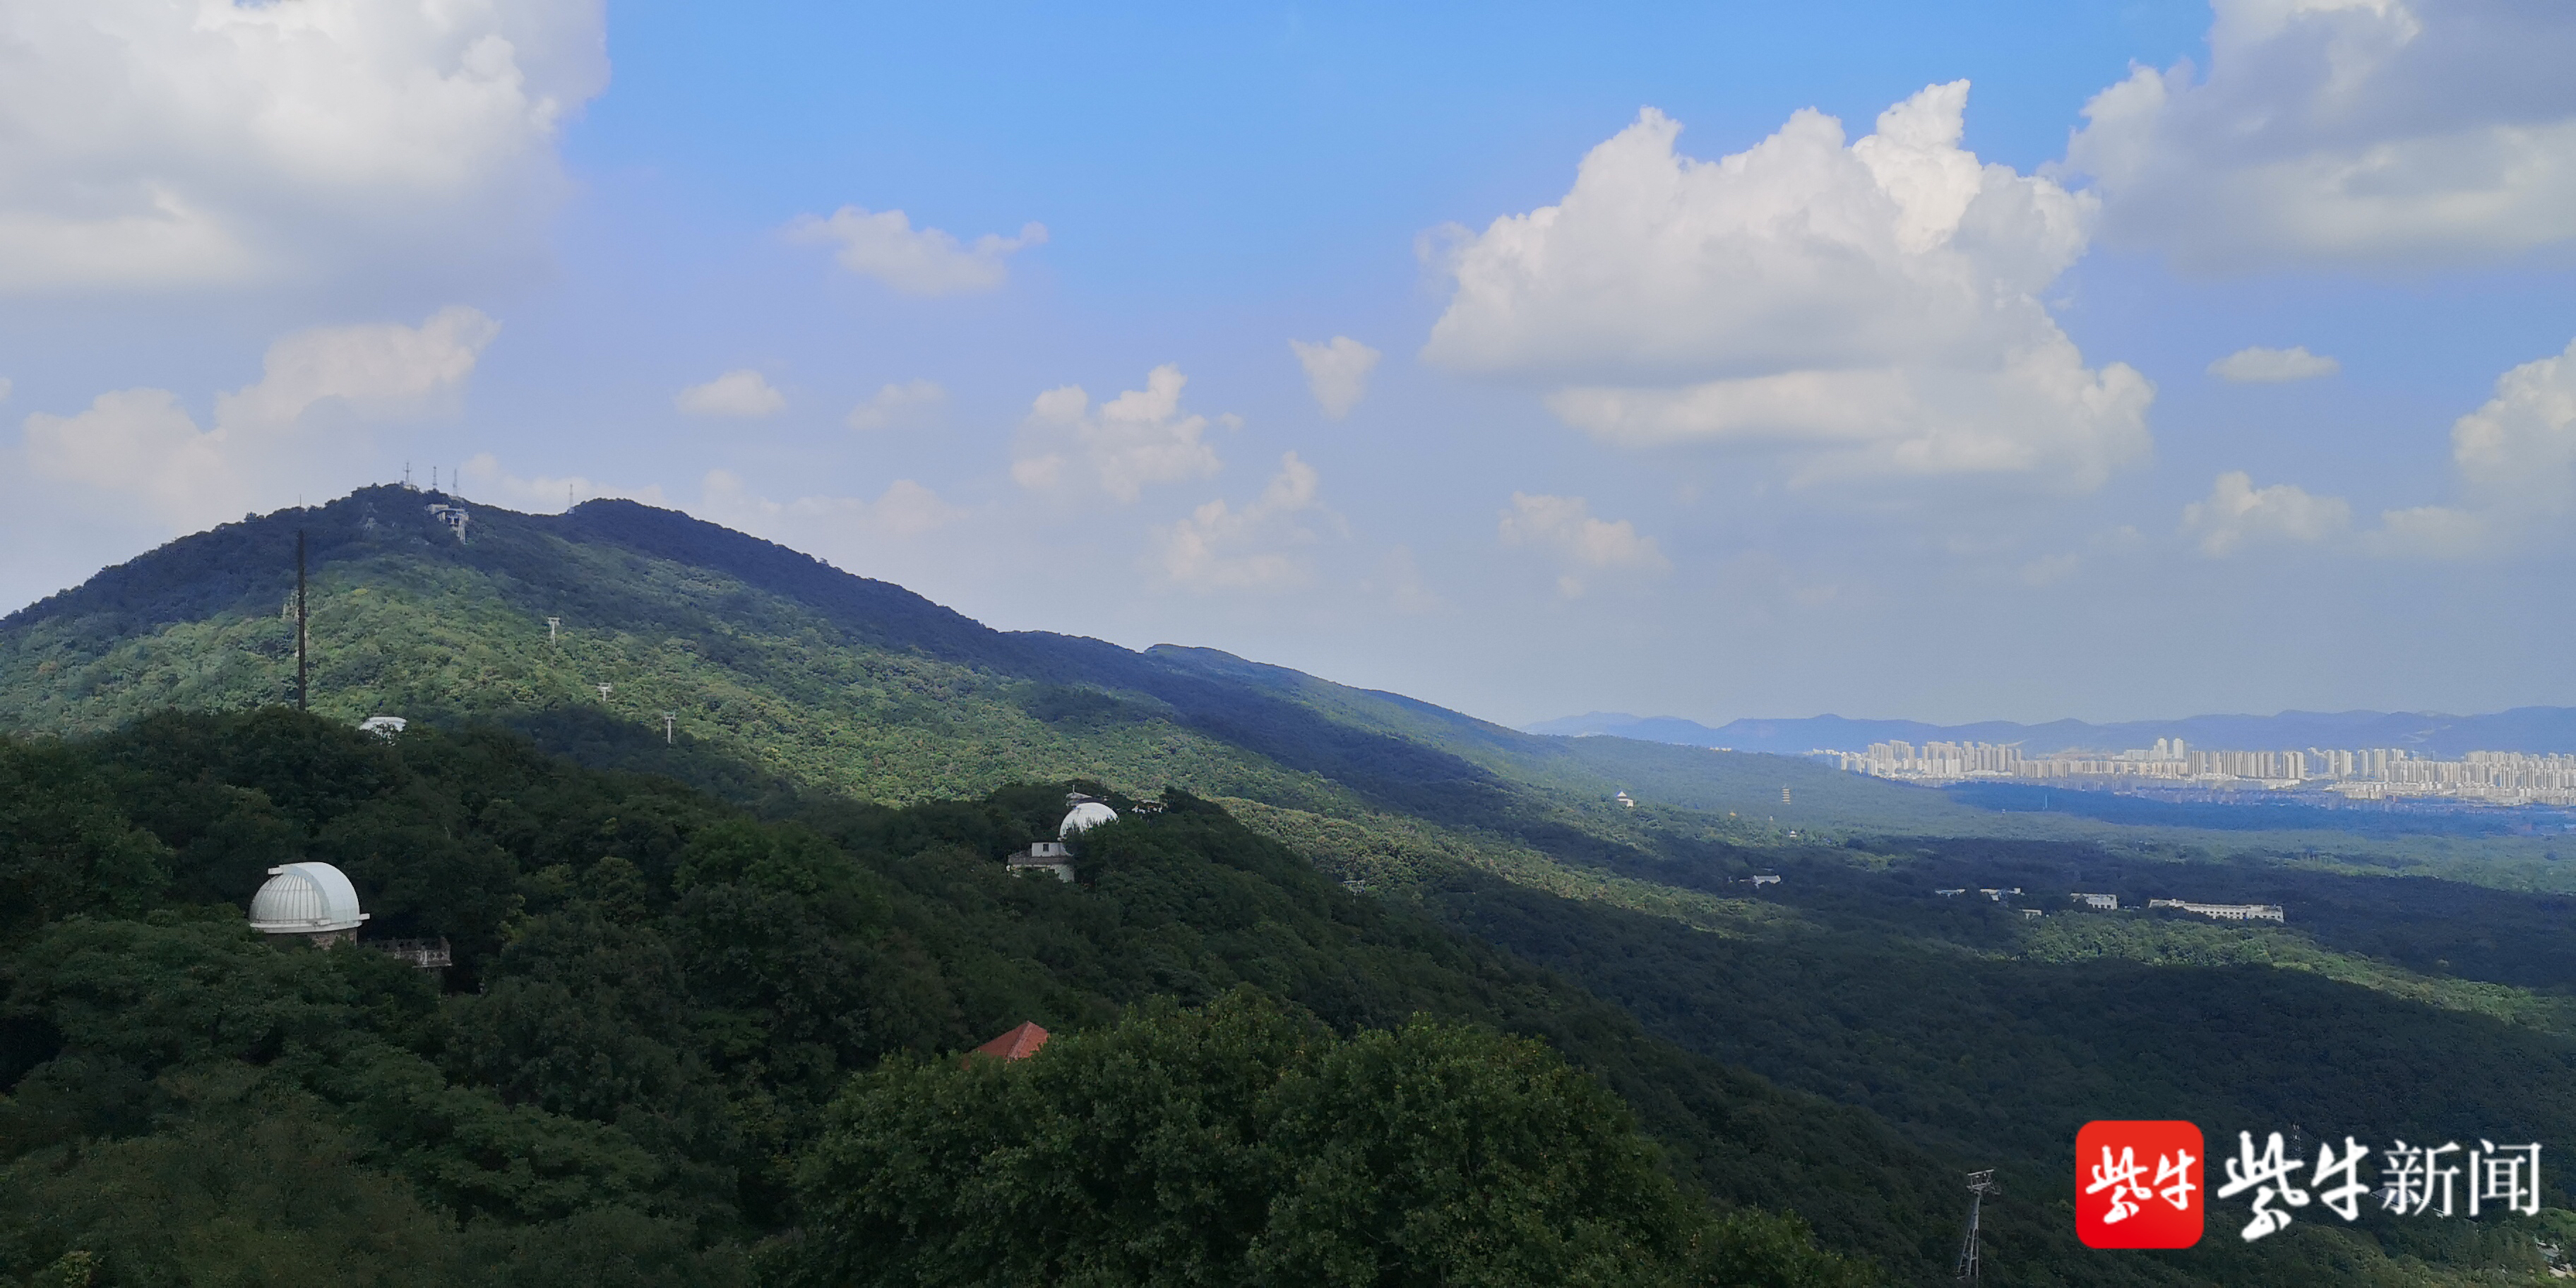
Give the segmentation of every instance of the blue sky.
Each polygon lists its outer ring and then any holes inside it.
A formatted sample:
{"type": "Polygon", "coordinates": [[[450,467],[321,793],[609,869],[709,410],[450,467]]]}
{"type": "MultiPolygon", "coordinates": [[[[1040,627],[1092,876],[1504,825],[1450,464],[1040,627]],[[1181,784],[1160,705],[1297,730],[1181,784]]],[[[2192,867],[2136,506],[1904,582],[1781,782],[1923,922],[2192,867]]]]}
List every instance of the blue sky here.
{"type": "Polygon", "coordinates": [[[471,500],[532,510],[612,493],[682,508],[909,586],[996,625],[1212,646],[1516,723],[1595,708],[1670,714],[2112,719],[2292,707],[2480,710],[2576,700],[2558,645],[2576,621],[2558,594],[2576,502],[2576,90],[2576,18],[2553,4],[2248,0],[2230,5],[1031,8],[748,6],[105,0],[17,8],[0,28],[0,604],[23,604],[187,530],[435,467],[471,500]]]}

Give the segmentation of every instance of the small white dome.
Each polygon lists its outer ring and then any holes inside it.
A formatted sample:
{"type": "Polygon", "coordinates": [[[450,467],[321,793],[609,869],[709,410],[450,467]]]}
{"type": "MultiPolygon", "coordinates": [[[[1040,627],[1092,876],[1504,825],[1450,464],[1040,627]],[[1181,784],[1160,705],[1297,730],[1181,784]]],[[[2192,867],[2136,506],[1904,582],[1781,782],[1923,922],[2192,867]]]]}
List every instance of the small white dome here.
{"type": "Polygon", "coordinates": [[[1096,826],[1115,821],[1118,817],[1117,812],[1107,805],[1096,801],[1085,801],[1074,806],[1063,819],[1059,829],[1059,840],[1069,838],[1096,826]]]}
{"type": "Polygon", "coordinates": [[[353,930],[371,915],[362,911],[353,886],[343,872],[328,863],[300,862],[269,869],[271,877],[253,897],[250,913],[251,928],[270,934],[308,934],[353,930]]]}

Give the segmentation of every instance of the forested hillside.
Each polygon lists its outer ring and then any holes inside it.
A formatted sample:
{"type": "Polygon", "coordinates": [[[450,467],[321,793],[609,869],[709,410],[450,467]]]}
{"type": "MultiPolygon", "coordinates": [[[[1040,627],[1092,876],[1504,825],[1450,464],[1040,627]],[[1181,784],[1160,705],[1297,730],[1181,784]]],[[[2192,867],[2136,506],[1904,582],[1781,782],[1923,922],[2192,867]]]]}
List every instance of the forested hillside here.
{"type": "MultiPolygon", "coordinates": [[[[948,1056],[1025,1019],[1065,1033],[1068,1065],[1153,1055],[1200,1072],[1139,1093],[1259,1144],[1227,1181],[1353,1193],[1351,1175],[1262,1152],[1283,1141],[1345,1151],[1314,1113],[1239,1088],[1266,1079],[1320,1104],[1392,1066],[1580,1127],[1589,1181],[1512,1180],[1554,1233],[1511,1254],[1559,1279],[1639,1257],[1684,1281],[1728,1256],[1760,1282],[1837,1282],[1847,1268],[1765,1213],[1789,1211],[1888,1283],[1946,1282],[1970,1169],[2000,1168],[2007,1191],[1987,1206],[1988,1281],[2000,1284],[2443,1283],[2534,1277],[2576,1227],[2556,1206],[2529,1221],[2308,1223],[2249,1249],[2223,1226],[2196,1252],[2102,1257],[2073,1244],[2065,1144],[2087,1117],[2174,1113],[2219,1129],[2576,1139],[2576,921],[2554,839],[2167,829],[1987,810],[1798,761],[1602,738],[1546,739],[1215,652],[991,631],[902,590],[682,516],[617,501],[536,517],[476,508],[461,542],[410,489],[386,488],[188,538],[0,621],[0,881],[10,1003],[0,1027],[6,1274],[71,1274],[112,1249],[128,1282],[335,1282],[386,1265],[381,1281],[681,1283],[862,1277],[847,1240],[971,1200],[1019,1238],[995,1264],[1111,1267],[1119,1254],[1021,1172],[890,1189],[853,1184],[848,1167],[938,1135],[897,1110],[922,1095],[1011,1118],[935,1147],[1035,1158],[1105,1111],[1059,1076],[960,1072],[948,1056]],[[240,928],[240,908],[269,866],[304,856],[346,868],[377,915],[369,934],[445,936],[457,961],[437,983],[366,954],[283,954],[240,928]],[[1095,835],[1077,888],[1009,879],[997,858],[1050,828],[1067,782],[1173,808],[1095,835]],[[2154,914],[2069,915],[2074,890],[2288,903],[2291,926],[2225,929],[2154,914]],[[313,718],[291,716],[293,535],[312,538],[313,718]],[[1622,1112],[1664,1152],[1649,1222],[1564,1200],[1587,1185],[1642,1195],[1622,1112]],[[1591,1100],[1511,1037],[1538,1040],[1618,1100],[1591,1100]],[[414,721],[389,745],[350,728],[379,712],[414,721]],[[2020,886],[2022,910],[1933,891],[2020,886]],[[1525,1072],[1496,1085],[1457,1072],[1482,1062],[1525,1072]]],[[[1130,1214],[1190,1265],[1216,1258],[1303,1278],[1403,1215],[1348,1202],[1273,1222],[1232,1196],[1219,1223],[1130,1214]]],[[[886,1274],[967,1283],[957,1252],[917,1248],[886,1274]]],[[[1078,1172],[1097,1198],[1146,1181],[1117,1170],[1078,1172]]],[[[1110,1132],[1100,1148],[1158,1157],[1176,1147],[1110,1132]]]]}
{"type": "MultiPolygon", "coordinates": [[[[1531,1121],[1479,1112],[1496,1133],[1588,1134],[1608,1171],[1511,1182],[1600,1229],[1563,1247],[1523,1248],[1535,1267],[1642,1258],[1685,1282],[1846,1283],[1796,1226],[1745,1207],[1721,1221],[1699,1194],[1778,1207],[1808,1192],[1842,1224],[1841,1242],[1908,1251],[1942,1171],[1866,1121],[1645,1038],[1620,1014],[1492,949],[1354,896],[1193,797],[1085,838],[1081,887],[1005,875],[1001,854],[1053,829],[1062,785],[900,808],[822,802],[793,820],[765,821],[665,781],[578,769],[503,733],[410,732],[396,744],[276,709],[236,716],[164,715],[80,746],[0,741],[0,861],[7,997],[0,1062],[0,1272],[21,1278],[94,1267],[100,1283],[730,1283],[799,1271],[813,1212],[849,1201],[828,1163],[798,1179],[850,1074],[963,1049],[1025,1019],[1077,1036],[1148,1002],[1168,1030],[1179,1006],[1223,1002],[1319,1057],[1346,1037],[1381,1055],[1523,1068],[1466,1093],[1527,1103],[1531,1121]],[[305,858],[342,866],[372,905],[368,936],[444,936],[456,955],[442,979],[370,950],[269,943],[245,928],[240,909],[272,864],[305,858]],[[1676,1152],[1667,1173],[1617,1100],[1556,1073],[1556,1050],[1622,1090],[1676,1152]],[[1824,1161],[1855,1146],[1895,1172],[1853,1196],[1824,1161]],[[1497,1030],[1547,1037],[1550,1047],[1491,1047],[1497,1030]]],[[[1470,1194],[1422,1196],[1416,1219],[1445,1222],[1488,1252],[1513,1237],[1470,1194]]],[[[1116,1111],[1151,1118],[1173,1097],[1221,1097],[1180,1070],[1116,1111]]],[[[1388,1217],[1309,1213],[1273,1231],[1315,1243],[1388,1217]]],[[[1439,1245],[1383,1269],[1406,1281],[1474,1250],[1439,1245]]],[[[1090,1214],[1102,1237],[1155,1216],[1113,1206],[1090,1214]]],[[[953,1267],[919,1282],[1007,1282],[953,1267]]]]}
{"type": "Polygon", "coordinates": [[[1173,783],[1200,793],[1365,829],[1381,852],[1400,855],[1514,853],[1526,867],[1599,846],[1659,849],[1611,799],[1654,773],[1689,795],[1667,829],[1682,837],[1762,834],[1816,819],[1872,819],[1917,830],[1987,817],[1928,792],[1759,756],[1712,777],[1710,752],[1632,742],[1605,764],[1606,745],[1526,735],[1391,694],[1357,690],[1207,650],[1163,646],[1138,653],[1087,638],[993,631],[898,587],[848,574],[793,551],[678,514],[623,501],[594,501],[555,517],[473,506],[462,540],[427,510],[452,498],[377,486],[323,506],[254,518],[182,539],[0,620],[0,728],[64,733],[109,730],[164,706],[225,710],[293,699],[295,534],[310,541],[311,708],[352,721],[373,714],[497,720],[592,763],[649,769],[743,796],[797,784],[890,804],[981,792],[1007,782],[1086,776],[1132,791],[1173,783]],[[1784,813],[1778,792],[1793,781],[1804,804],[1784,813]],[[676,745],[665,747],[663,713],[672,713],[676,745]]]}

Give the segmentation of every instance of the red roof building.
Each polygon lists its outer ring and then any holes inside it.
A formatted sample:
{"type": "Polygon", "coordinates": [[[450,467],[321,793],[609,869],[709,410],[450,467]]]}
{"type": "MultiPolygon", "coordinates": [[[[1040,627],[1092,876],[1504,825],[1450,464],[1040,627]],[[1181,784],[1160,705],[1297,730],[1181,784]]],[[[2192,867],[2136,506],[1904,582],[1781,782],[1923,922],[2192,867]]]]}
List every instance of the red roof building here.
{"type": "Polygon", "coordinates": [[[1024,1022],[975,1049],[974,1054],[989,1055],[1005,1060],[1018,1060],[1036,1054],[1049,1039],[1049,1032],[1033,1022],[1024,1022]]]}

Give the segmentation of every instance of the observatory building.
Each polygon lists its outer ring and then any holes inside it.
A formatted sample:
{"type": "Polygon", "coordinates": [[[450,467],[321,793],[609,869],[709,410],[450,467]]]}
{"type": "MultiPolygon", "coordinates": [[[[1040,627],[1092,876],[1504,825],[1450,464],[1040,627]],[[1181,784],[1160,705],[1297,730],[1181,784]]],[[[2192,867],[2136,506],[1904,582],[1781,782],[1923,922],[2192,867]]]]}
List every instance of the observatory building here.
{"type": "Polygon", "coordinates": [[[1068,840],[1093,827],[1115,821],[1119,816],[1113,808],[1095,798],[1079,793],[1069,793],[1067,797],[1068,811],[1059,827],[1059,840],[1068,840]]]}
{"type": "Polygon", "coordinates": [[[315,862],[299,862],[269,869],[270,878],[253,896],[249,920],[252,928],[272,937],[296,937],[324,946],[353,939],[358,926],[371,916],[361,910],[354,888],[346,876],[332,864],[315,862]]]}
{"type": "Polygon", "coordinates": [[[1059,824],[1058,840],[1033,842],[1028,848],[1007,856],[1006,865],[1013,875],[1025,875],[1032,871],[1048,871],[1067,884],[1075,881],[1072,864],[1073,856],[1066,843],[1091,828],[1118,819],[1117,812],[1105,803],[1081,793],[1067,795],[1068,812],[1059,824]]]}

